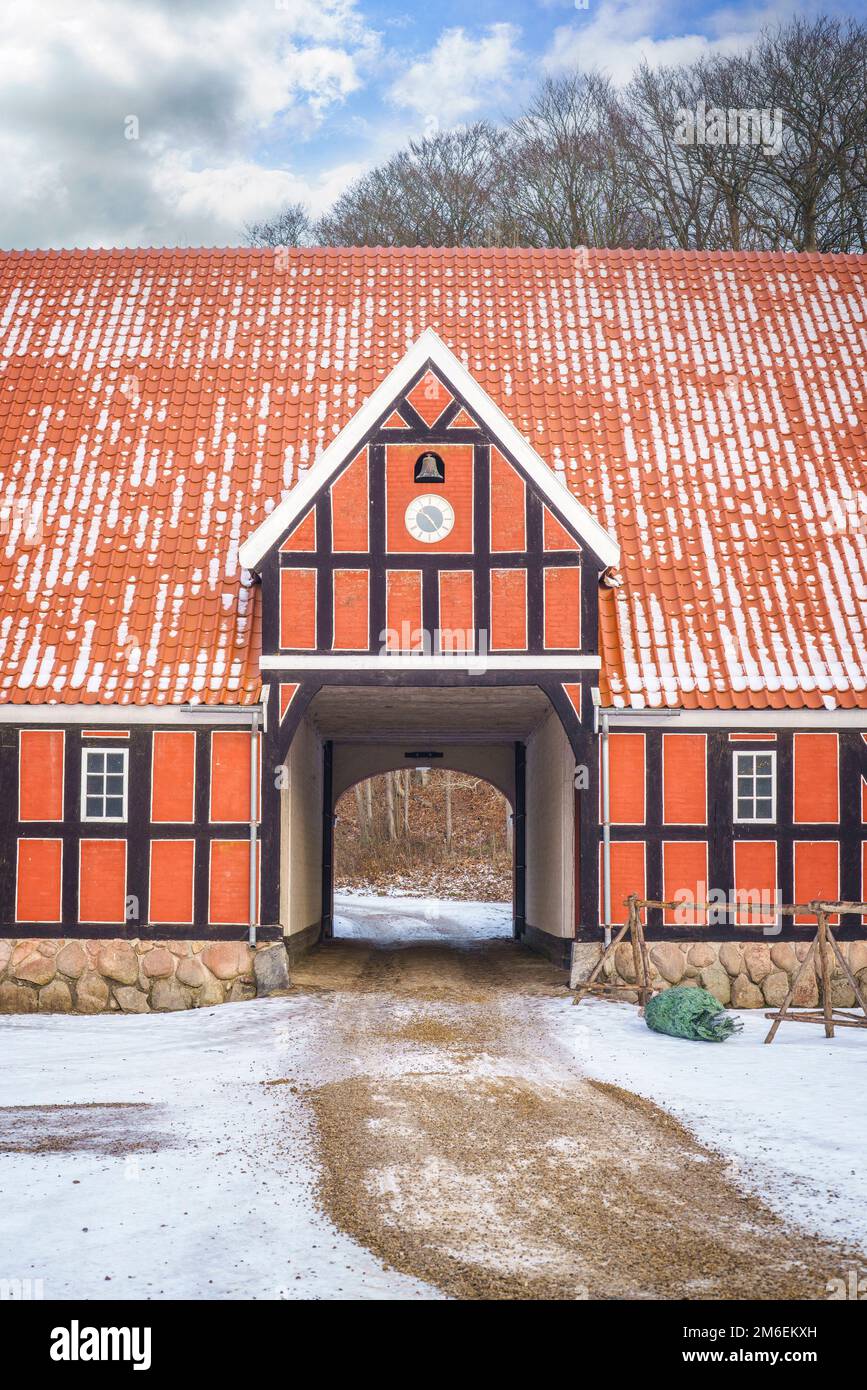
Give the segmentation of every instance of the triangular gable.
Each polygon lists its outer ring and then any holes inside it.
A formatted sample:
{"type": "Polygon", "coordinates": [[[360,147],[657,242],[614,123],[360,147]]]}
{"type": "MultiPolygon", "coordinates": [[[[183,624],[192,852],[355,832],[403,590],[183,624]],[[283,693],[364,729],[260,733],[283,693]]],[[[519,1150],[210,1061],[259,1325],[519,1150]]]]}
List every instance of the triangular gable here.
{"type": "Polygon", "coordinates": [[[409,428],[408,423],[404,420],[399,411],[395,410],[383,424],[382,429],[405,429],[409,428]]]}
{"type": "Polygon", "coordinates": [[[561,686],[565,694],[580,721],[582,716],[582,689],[580,683],[565,683],[561,686]]]}
{"type": "Polygon", "coordinates": [[[279,542],[296,519],[303,515],[319,492],[350,459],[395,400],[401,397],[418,373],[431,366],[455,394],[467,402],[479,422],[526,473],[544,499],[562,516],[606,567],[618,565],[620,548],[590,512],[576,499],[434,331],[427,329],[386,377],[289,494],[241,546],[238,555],[244,568],[255,570],[272,547],[279,542]]]}
{"type": "Polygon", "coordinates": [[[462,406],[447,427],[450,429],[456,429],[460,428],[477,429],[477,423],[462,406]]]}
{"type": "Polygon", "coordinates": [[[566,550],[573,551],[578,548],[573,537],[560,523],[546,506],[543,515],[543,546],[546,551],[566,550]]]}
{"type": "Polygon", "coordinates": [[[296,551],[311,552],[316,551],[316,515],[315,508],[311,508],[306,515],[291,532],[281,546],[281,551],[292,552],[296,551]]]}
{"type": "Polygon", "coordinates": [[[281,724],[286,715],[299,688],[299,683],[280,683],[279,690],[279,719],[281,724]]]}

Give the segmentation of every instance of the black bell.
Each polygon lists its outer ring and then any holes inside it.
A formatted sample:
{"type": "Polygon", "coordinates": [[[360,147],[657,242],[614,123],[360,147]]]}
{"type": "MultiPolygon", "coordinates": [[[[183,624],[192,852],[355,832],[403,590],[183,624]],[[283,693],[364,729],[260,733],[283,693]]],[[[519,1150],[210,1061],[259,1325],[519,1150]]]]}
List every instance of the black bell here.
{"type": "Polygon", "coordinates": [[[414,474],[414,481],[418,483],[444,483],[444,464],[442,459],[438,454],[427,451],[416,460],[414,474]]]}

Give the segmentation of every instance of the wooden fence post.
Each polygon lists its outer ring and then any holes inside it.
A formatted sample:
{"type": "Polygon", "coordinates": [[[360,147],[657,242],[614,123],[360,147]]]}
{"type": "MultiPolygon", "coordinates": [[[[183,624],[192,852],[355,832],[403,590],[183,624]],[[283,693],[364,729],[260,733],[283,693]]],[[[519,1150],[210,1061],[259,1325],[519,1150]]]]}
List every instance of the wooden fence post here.
{"type": "Polygon", "coordinates": [[[815,910],[817,921],[817,941],[820,960],[821,984],[825,1034],[829,1038],[834,1038],[834,1028],[831,998],[831,977],[829,957],[830,951],[828,942],[827,923],[827,914],[820,903],[810,903],[811,909],[815,910]]]}

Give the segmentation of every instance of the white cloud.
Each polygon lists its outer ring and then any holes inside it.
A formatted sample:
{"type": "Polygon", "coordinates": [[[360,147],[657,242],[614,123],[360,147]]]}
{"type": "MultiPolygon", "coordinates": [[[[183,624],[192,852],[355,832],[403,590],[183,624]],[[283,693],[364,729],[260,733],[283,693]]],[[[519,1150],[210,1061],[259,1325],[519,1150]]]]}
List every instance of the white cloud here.
{"type": "Polygon", "coordinates": [[[265,168],[254,163],[242,161],[222,166],[191,169],[180,159],[168,156],[160,165],[155,181],[157,192],[166,205],[171,206],[180,225],[193,227],[204,222],[211,226],[231,228],[233,233],[229,240],[234,242],[238,230],[243,224],[269,217],[288,203],[302,201],[316,214],[324,212],[343,188],[363,170],[361,165],[340,165],[310,180],[291,172],[265,168]]]}
{"type": "Polygon", "coordinates": [[[505,98],[501,105],[510,104],[512,95],[510,89],[513,73],[521,57],[517,44],[519,34],[516,27],[508,23],[496,23],[488,27],[480,37],[472,37],[461,27],[445,30],[434,47],[411,65],[391,86],[389,96],[394,103],[414,111],[421,117],[448,126],[492,105],[496,106],[501,95],[505,98]]]}
{"type": "Polygon", "coordinates": [[[317,207],[346,172],[344,156],[310,183],[285,166],[299,146],[318,132],[329,115],[362,86],[380,40],[360,14],[357,0],[210,0],[78,0],[67,8],[52,0],[15,0],[5,13],[0,56],[0,174],[6,195],[0,203],[0,246],[236,242],[244,220],[273,211],[286,197],[303,198],[317,207]],[[137,117],[139,139],[124,138],[126,117],[137,117]]]}
{"type": "Polygon", "coordinates": [[[785,0],[773,0],[766,6],[757,6],[749,11],[726,9],[703,17],[708,33],[665,34],[671,23],[671,8],[660,0],[603,0],[602,4],[592,9],[584,21],[558,27],[544,58],[544,68],[551,74],[570,68],[597,68],[607,72],[617,84],[625,83],[642,60],[653,66],[686,64],[706,55],[736,51],[751,41],[762,24],[784,16],[793,7],[785,0]]]}

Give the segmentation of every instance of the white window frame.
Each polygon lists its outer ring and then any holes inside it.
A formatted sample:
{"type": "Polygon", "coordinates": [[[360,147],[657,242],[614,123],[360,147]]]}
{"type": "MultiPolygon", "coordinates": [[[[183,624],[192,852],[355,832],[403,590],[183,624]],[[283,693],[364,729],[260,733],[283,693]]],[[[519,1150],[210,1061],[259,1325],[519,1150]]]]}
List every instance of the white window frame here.
{"type": "Polygon", "coordinates": [[[738,749],[733,752],[732,773],[732,801],[733,823],[743,825],[762,825],[777,824],[777,758],[775,749],[762,748],[760,749],[738,749]],[[738,814],[738,802],[739,798],[738,785],[739,777],[744,774],[739,771],[740,759],[751,759],[750,773],[753,785],[751,796],[754,808],[758,798],[755,791],[756,776],[755,761],[757,757],[769,757],[771,762],[771,817],[743,817],[738,814]]]}
{"type": "MultiPolygon", "coordinates": [[[[126,823],[128,819],[128,795],[129,749],[112,746],[98,746],[82,748],[81,775],[81,821],[88,823],[108,823],[117,824],[126,823]],[[97,816],[89,815],[86,810],[88,765],[90,754],[109,754],[117,754],[123,758],[123,812],[121,816],[97,816]]],[[[107,796],[103,791],[103,805],[107,796]]]]}

